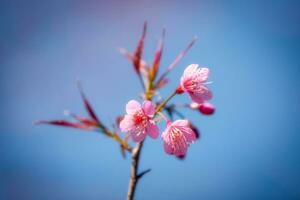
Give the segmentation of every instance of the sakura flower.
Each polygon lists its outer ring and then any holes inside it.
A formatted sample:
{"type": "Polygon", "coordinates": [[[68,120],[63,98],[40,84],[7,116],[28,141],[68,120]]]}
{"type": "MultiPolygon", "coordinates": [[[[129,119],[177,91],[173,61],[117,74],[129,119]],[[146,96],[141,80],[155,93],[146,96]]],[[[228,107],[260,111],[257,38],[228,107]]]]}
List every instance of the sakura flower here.
{"type": "Polygon", "coordinates": [[[156,125],[153,119],[155,112],[155,105],[150,101],[144,101],[142,105],[138,102],[134,100],[132,100],[128,102],[126,106],[126,110],[127,114],[125,115],[123,119],[120,123],[120,128],[122,132],[127,132],[132,138],[135,142],[139,142],[143,141],[147,134],[154,139],[157,138],[157,137],[159,133],[159,129],[156,125]]]}
{"type": "Polygon", "coordinates": [[[191,128],[189,123],[188,120],[175,120],[177,121],[167,123],[167,127],[161,136],[164,142],[164,148],[166,153],[169,154],[175,154],[177,157],[186,155],[187,149],[189,145],[190,144],[194,142],[197,138],[195,133],[191,128]]]}
{"type": "Polygon", "coordinates": [[[180,89],[188,93],[193,101],[197,103],[202,103],[211,99],[212,98],[212,94],[211,92],[206,86],[209,73],[209,69],[207,68],[201,68],[196,64],[190,64],[185,70],[181,79],[180,89]]]}

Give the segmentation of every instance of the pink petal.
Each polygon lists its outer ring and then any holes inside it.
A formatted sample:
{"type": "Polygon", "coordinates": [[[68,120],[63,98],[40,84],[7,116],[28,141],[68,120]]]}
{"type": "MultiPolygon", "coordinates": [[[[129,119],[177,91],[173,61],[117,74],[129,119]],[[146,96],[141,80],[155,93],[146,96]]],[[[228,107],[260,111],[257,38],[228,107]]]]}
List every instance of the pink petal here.
{"type": "Polygon", "coordinates": [[[169,132],[171,128],[171,124],[173,123],[169,122],[168,121],[166,129],[162,132],[161,136],[162,138],[165,142],[169,142],[168,135],[169,132]]]}
{"type": "Polygon", "coordinates": [[[146,135],[146,132],[142,133],[140,133],[138,134],[132,133],[131,136],[134,142],[139,142],[143,141],[146,135]]]}
{"type": "Polygon", "coordinates": [[[130,100],[126,105],[126,111],[127,113],[132,115],[133,114],[139,110],[141,109],[141,107],[140,103],[134,100],[130,100]]]}
{"type": "Polygon", "coordinates": [[[198,71],[199,75],[198,74],[199,77],[201,82],[205,82],[208,78],[209,74],[209,69],[207,68],[200,68],[199,73],[198,71]]]}
{"type": "Polygon", "coordinates": [[[132,120],[130,115],[125,115],[125,117],[121,120],[120,124],[120,128],[122,132],[127,132],[132,129],[133,125],[133,120],[132,120]]]}
{"type": "Polygon", "coordinates": [[[159,133],[159,129],[155,124],[154,122],[149,122],[148,126],[147,126],[146,130],[148,134],[151,138],[156,139],[158,137],[159,133]]]}
{"type": "Polygon", "coordinates": [[[212,97],[212,93],[206,86],[202,86],[201,88],[201,92],[200,93],[204,101],[205,100],[206,101],[211,99],[212,97]]]}
{"type": "Polygon", "coordinates": [[[186,144],[186,143],[182,141],[181,143],[177,144],[175,150],[174,149],[174,154],[177,156],[181,156],[186,154],[188,146],[188,144],[186,144]]]}
{"type": "Polygon", "coordinates": [[[195,75],[195,73],[197,69],[199,66],[198,64],[192,64],[190,65],[184,70],[183,77],[186,78],[190,77],[194,75],[195,75]]]}
{"type": "Polygon", "coordinates": [[[147,100],[146,102],[145,100],[142,106],[144,113],[150,117],[154,117],[153,116],[155,112],[155,106],[152,102],[147,100]]]}
{"type": "Polygon", "coordinates": [[[177,120],[173,122],[172,125],[175,126],[183,126],[184,127],[189,126],[189,124],[188,120],[177,120]]]}
{"type": "Polygon", "coordinates": [[[187,151],[187,147],[181,146],[180,145],[178,149],[175,150],[177,151],[174,152],[176,156],[181,156],[185,155],[187,151]]]}
{"type": "Polygon", "coordinates": [[[204,86],[201,88],[201,92],[194,93],[190,92],[189,93],[189,94],[193,101],[200,104],[204,103],[204,101],[207,101],[211,99],[212,97],[212,93],[209,89],[204,86]]]}
{"type": "Polygon", "coordinates": [[[171,145],[165,142],[164,143],[164,149],[167,154],[173,154],[173,149],[171,145]]]}
{"type": "Polygon", "coordinates": [[[183,132],[186,139],[188,143],[192,143],[192,142],[196,141],[197,138],[195,133],[191,128],[187,127],[183,130],[181,131],[183,132]]]}

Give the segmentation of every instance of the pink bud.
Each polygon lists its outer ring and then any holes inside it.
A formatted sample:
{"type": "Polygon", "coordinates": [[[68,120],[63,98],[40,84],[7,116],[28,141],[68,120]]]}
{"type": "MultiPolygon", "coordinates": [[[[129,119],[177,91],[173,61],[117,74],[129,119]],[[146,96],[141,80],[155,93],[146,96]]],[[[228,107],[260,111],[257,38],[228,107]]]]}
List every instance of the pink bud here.
{"type": "Polygon", "coordinates": [[[204,103],[199,106],[199,110],[202,114],[206,115],[210,115],[214,113],[215,111],[215,106],[214,108],[213,104],[206,102],[204,103]]]}

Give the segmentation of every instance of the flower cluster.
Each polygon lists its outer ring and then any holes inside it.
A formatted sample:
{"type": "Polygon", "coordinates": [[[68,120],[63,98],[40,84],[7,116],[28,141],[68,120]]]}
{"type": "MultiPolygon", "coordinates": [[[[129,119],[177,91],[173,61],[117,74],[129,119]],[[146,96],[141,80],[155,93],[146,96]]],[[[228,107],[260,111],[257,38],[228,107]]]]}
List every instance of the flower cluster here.
{"type": "Polygon", "coordinates": [[[131,154],[131,163],[130,178],[127,196],[127,200],[133,200],[137,183],[139,179],[151,170],[150,168],[139,173],[139,160],[142,147],[147,135],[156,140],[161,135],[165,152],[170,155],[174,155],[181,160],[185,158],[189,146],[200,138],[200,132],[184,114],[179,109],[184,108],[196,110],[205,115],[212,115],[215,111],[215,107],[209,102],[212,98],[212,93],[207,86],[208,86],[209,69],[205,67],[200,67],[196,64],[192,64],[186,67],[177,86],[173,88],[173,91],[169,97],[165,98],[161,97],[159,91],[169,83],[167,76],[177,65],[196,41],[195,37],[187,46],[161,74],[160,71],[160,64],[164,47],[165,30],[164,29],[156,51],[154,57],[152,64],[148,64],[142,57],[147,27],[147,23],[145,21],[142,34],[133,53],[125,49],[120,49],[120,52],[132,63],[134,71],[138,78],[143,89],[142,96],[142,104],[135,100],[130,100],[126,105],[126,114],[116,117],[115,123],[111,127],[104,125],[103,121],[99,119],[91,105],[84,94],[80,84],[78,84],[84,106],[89,117],[83,117],[67,111],[67,115],[72,117],[73,121],[63,120],[45,120],[37,121],[36,124],[46,124],[74,128],[89,131],[94,131],[104,135],[109,138],[114,140],[119,146],[124,158],[128,153],[131,154]],[[170,103],[171,98],[184,93],[189,94],[191,101],[188,103],[170,103]],[[165,126],[163,131],[159,130],[158,122],[165,121],[165,126]],[[132,139],[136,144],[132,147],[128,139],[132,139]]]}
{"type": "Polygon", "coordinates": [[[159,94],[159,90],[165,87],[169,82],[167,76],[175,67],[185,55],[195,42],[195,38],[189,43],[185,50],[181,52],[165,70],[162,74],[159,73],[161,60],[164,47],[165,30],[164,29],[156,51],[154,57],[152,64],[148,64],[142,57],[147,27],[145,22],[142,34],[135,51],[132,53],[124,48],[119,50],[130,61],[143,89],[142,98],[142,104],[135,100],[130,100],[126,106],[126,114],[122,116],[117,117],[116,121],[111,130],[100,121],[80,88],[80,91],[89,117],[83,117],[69,113],[77,122],[72,122],[64,120],[45,120],[36,122],[39,124],[48,124],[76,128],[103,133],[118,142],[124,156],[126,151],[132,153],[133,149],[128,142],[129,137],[135,142],[140,143],[144,141],[147,135],[154,139],[158,138],[161,132],[161,137],[164,143],[164,149],[166,153],[182,158],[186,155],[188,147],[199,138],[199,133],[196,127],[178,110],[181,108],[187,108],[196,110],[205,115],[210,115],[214,113],[215,109],[213,105],[209,102],[212,98],[212,93],[208,87],[208,79],[210,71],[207,67],[200,67],[196,64],[192,64],[186,67],[177,86],[169,97],[164,99],[159,94]],[[175,96],[184,93],[188,94],[191,100],[189,104],[177,104],[168,102],[175,96]],[[165,128],[162,132],[157,124],[163,120],[165,121],[165,128]],[[174,119],[174,114],[181,119],[174,119]],[[128,133],[122,136],[121,132],[128,133]]]}
{"type": "MultiPolygon", "coordinates": [[[[135,142],[142,142],[148,134],[152,139],[156,139],[160,132],[158,127],[155,122],[155,116],[158,115],[165,119],[166,123],[166,127],[161,136],[164,142],[164,149],[167,154],[173,154],[179,157],[186,155],[187,149],[191,143],[195,142],[197,138],[197,131],[187,119],[182,119],[171,122],[160,111],[166,104],[167,102],[157,105],[149,100],[145,100],[142,105],[135,100],[130,100],[126,106],[126,114],[120,123],[120,128],[122,132],[126,132],[135,142]]],[[[214,110],[213,105],[208,102],[212,97],[212,92],[206,87],[209,74],[209,68],[201,68],[196,64],[190,64],[185,70],[181,78],[180,84],[176,91],[172,96],[175,94],[181,94],[184,92],[188,93],[193,102],[191,105],[196,106],[203,114],[212,114],[214,110]]]]}

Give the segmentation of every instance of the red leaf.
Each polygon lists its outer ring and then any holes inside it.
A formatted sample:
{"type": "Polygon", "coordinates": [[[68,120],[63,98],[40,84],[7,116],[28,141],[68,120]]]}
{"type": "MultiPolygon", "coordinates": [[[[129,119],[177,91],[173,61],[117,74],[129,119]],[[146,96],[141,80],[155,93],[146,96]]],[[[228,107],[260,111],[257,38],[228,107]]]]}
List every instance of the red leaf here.
{"type": "Polygon", "coordinates": [[[84,105],[90,117],[97,122],[98,125],[100,125],[100,120],[99,122],[98,118],[95,113],[91,105],[85,96],[83,92],[82,88],[80,84],[80,82],[78,82],[78,87],[84,103],[84,105]]]}
{"type": "Polygon", "coordinates": [[[193,46],[197,39],[195,36],[193,39],[188,45],[185,50],[180,53],[176,58],[169,66],[167,69],[167,71],[171,71],[181,60],[186,54],[191,47],[193,46]]]}
{"type": "Polygon", "coordinates": [[[167,74],[177,65],[186,54],[188,51],[193,45],[197,39],[195,36],[193,39],[188,45],[185,50],[180,53],[175,59],[168,67],[165,72],[161,75],[157,82],[157,83],[161,81],[163,79],[164,79],[167,74]]]}
{"type": "Polygon", "coordinates": [[[76,115],[73,115],[73,117],[83,124],[87,126],[93,127],[97,127],[98,125],[98,121],[97,123],[94,119],[90,119],[76,115]]]}
{"type": "MultiPolygon", "coordinates": [[[[135,57],[135,55],[134,55],[126,49],[124,48],[119,48],[120,53],[124,55],[127,58],[133,63],[134,63],[135,57]]],[[[139,68],[140,72],[141,73],[145,76],[149,75],[148,74],[147,67],[148,69],[147,63],[142,59],[140,59],[140,64],[139,68]]]]}
{"type": "Polygon", "coordinates": [[[59,126],[69,127],[76,128],[86,129],[88,127],[83,126],[82,124],[69,122],[64,120],[54,120],[50,121],[38,121],[34,123],[37,124],[47,124],[59,126]]]}
{"type": "Polygon", "coordinates": [[[134,58],[133,63],[136,73],[140,74],[141,60],[142,53],[144,45],[144,41],[146,33],[147,27],[147,22],[145,22],[143,27],[143,31],[140,39],[137,46],[136,50],[134,54],[134,58]]]}
{"type": "Polygon", "coordinates": [[[165,33],[165,29],[163,29],[162,37],[160,41],[159,42],[157,50],[156,50],[153,64],[152,71],[150,75],[151,75],[150,79],[153,80],[154,80],[158,71],[161,58],[163,51],[164,43],[165,33]]]}
{"type": "Polygon", "coordinates": [[[161,89],[162,88],[169,82],[167,78],[163,78],[165,79],[161,79],[158,83],[157,81],[156,88],[157,89],[161,89]]]}

